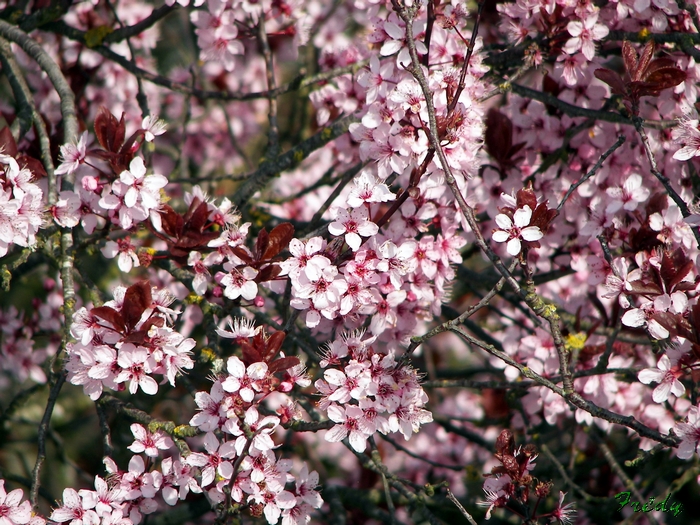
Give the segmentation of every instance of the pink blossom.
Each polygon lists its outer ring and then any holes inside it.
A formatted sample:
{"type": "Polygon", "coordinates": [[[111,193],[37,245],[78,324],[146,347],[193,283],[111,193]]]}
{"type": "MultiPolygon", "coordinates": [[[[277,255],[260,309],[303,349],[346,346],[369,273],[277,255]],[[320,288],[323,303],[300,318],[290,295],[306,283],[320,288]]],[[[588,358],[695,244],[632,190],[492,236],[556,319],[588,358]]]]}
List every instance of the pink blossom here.
{"type": "Polygon", "coordinates": [[[222,383],[223,389],[230,393],[238,393],[245,402],[252,402],[255,396],[262,388],[257,382],[267,378],[268,369],[267,364],[263,362],[253,363],[246,368],[243,362],[237,356],[231,356],[227,362],[227,368],[229,375],[222,383]]]}
{"type": "Polygon", "coordinates": [[[367,438],[372,435],[373,431],[366,423],[364,419],[364,413],[359,407],[350,405],[343,408],[334,404],[328,407],[328,417],[337,424],[332,428],[326,432],[325,439],[330,442],[339,442],[349,436],[349,440],[352,447],[358,452],[364,452],[367,438]]]}
{"type": "Polygon", "coordinates": [[[55,169],[54,173],[57,175],[71,174],[77,170],[81,164],[85,162],[86,158],[86,150],[88,133],[85,130],[81,135],[76,145],[68,143],[60,146],[60,156],[61,164],[55,169]]]}
{"type": "Polygon", "coordinates": [[[141,126],[144,132],[144,140],[147,142],[152,142],[156,136],[164,134],[167,128],[166,124],[163,120],[159,119],[157,115],[149,115],[143,119],[141,126]]]}
{"type": "Polygon", "coordinates": [[[594,41],[603,39],[609,33],[609,29],[605,25],[597,23],[598,17],[598,12],[589,15],[583,21],[573,20],[568,23],[567,29],[572,38],[565,43],[564,50],[569,54],[575,54],[580,49],[587,60],[592,60],[595,54],[595,46],[594,41]]]}
{"type": "Polygon", "coordinates": [[[58,522],[70,522],[69,525],[98,525],[100,520],[94,509],[97,502],[96,498],[92,496],[90,491],[81,491],[81,495],[72,488],[66,488],[63,492],[63,504],[52,512],[49,519],[58,522]]]}
{"type": "Polygon", "coordinates": [[[157,431],[156,433],[152,433],[139,424],[135,423],[129,426],[136,440],[127,448],[135,453],[144,453],[150,457],[158,457],[159,453],[158,450],[167,450],[174,446],[172,439],[161,431],[157,431]]]}
{"type": "Polygon", "coordinates": [[[232,264],[228,262],[224,264],[224,269],[229,272],[224,275],[220,282],[221,285],[225,287],[224,294],[227,298],[234,300],[240,297],[247,300],[253,300],[256,296],[258,292],[258,285],[254,280],[259,271],[247,266],[240,270],[232,264]]]}
{"type": "Polygon", "coordinates": [[[652,397],[655,403],[664,403],[668,398],[669,394],[679,397],[685,393],[685,387],[678,379],[682,374],[680,368],[676,366],[672,367],[671,362],[668,356],[665,353],[659,360],[657,364],[657,368],[648,368],[641,371],[638,376],[639,380],[644,384],[648,384],[652,382],[657,382],[660,384],[654,389],[652,397]]]}
{"type": "Polygon", "coordinates": [[[680,422],[675,425],[675,434],[683,439],[682,440],[677,451],[677,456],[681,459],[691,459],[696,452],[700,453],[700,406],[692,406],[689,411],[685,422],[680,422]]]}
{"type": "Polygon", "coordinates": [[[343,208],[336,208],[336,220],[328,225],[328,230],[332,235],[337,236],[344,235],[345,242],[349,245],[354,252],[360,248],[362,241],[361,237],[369,237],[375,235],[378,231],[378,226],[369,220],[367,208],[362,207],[353,209],[350,213],[343,208]]]}
{"type": "Polygon", "coordinates": [[[204,438],[204,446],[206,453],[193,452],[185,460],[188,465],[193,466],[200,467],[202,471],[201,487],[206,487],[213,483],[216,475],[220,476],[225,479],[231,479],[233,472],[233,464],[228,460],[235,457],[236,453],[233,441],[220,443],[216,436],[209,431],[204,438]]]}
{"type": "Polygon", "coordinates": [[[133,267],[140,267],[140,262],[138,256],[135,251],[135,248],[131,242],[130,237],[127,236],[116,241],[107,241],[101,251],[105,258],[111,259],[118,255],[118,266],[120,270],[126,273],[130,272],[133,267]]]}
{"type": "Polygon", "coordinates": [[[673,158],[680,161],[686,161],[696,156],[700,156],[700,122],[697,117],[697,114],[688,114],[679,120],[679,125],[672,130],[672,135],[675,142],[684,146],[673,154],[673,158]]]}
{"type": "Polygon", "coordinates": [[[493,240],[497,242],[507,242],[507,250],[510,255],[517,256],[521,250],[521,238],[526,241],[532,242],[537,241],[543,237],[543,233],[538,226],[528,226],[532,216],[532,210],[527,204],[523,207],[516,210],[512,220],[508,215],[502,214],[496,215],[495,220],[500,229],[494,231],[492,235],[493,240]]]}
{"type": "Polygon", "coordinates": [[[0,479],[0,525],[27,525],[32,517],[32,509],[29,501],[21,501],[24,495],[22,489],[16,489],[6,493],[4,485],[6,480],[0,479]]]}

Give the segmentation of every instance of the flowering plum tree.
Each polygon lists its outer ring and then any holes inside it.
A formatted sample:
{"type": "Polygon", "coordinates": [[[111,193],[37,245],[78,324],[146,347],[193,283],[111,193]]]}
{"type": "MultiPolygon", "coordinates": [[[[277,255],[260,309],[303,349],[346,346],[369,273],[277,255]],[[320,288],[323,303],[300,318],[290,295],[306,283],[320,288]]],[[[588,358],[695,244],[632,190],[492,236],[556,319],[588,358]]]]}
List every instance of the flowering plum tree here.
{"type": "Polygon", "coordinates": [[[700,249],[700,104],[700,2],[693,0],[548,1],[376,0],[119,0],[0,1],[1,122],[0,139],[0,525],[56,525],[390,523],[692,523],[691,505],[700,495],[700,249]]]}

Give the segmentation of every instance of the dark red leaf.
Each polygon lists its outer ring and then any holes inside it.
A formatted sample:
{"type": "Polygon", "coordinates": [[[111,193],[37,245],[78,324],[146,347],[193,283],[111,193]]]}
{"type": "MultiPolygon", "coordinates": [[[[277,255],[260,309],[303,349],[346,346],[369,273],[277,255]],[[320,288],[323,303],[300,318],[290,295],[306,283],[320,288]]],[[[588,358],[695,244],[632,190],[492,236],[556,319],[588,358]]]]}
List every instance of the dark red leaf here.
{"type": "Polygon", "coordinates": [[[125,134],[125,126],[123,113],[119,122],[111,113],[108,109],[102,106],[99,111],[94,123],[95,133],[100,144],[107,151],[113,153],[118,153],[124,140],[125,134]]]}
{"type": "Polygon", "coordinates": [[[649,40],[646,45],[641,54],[636,68],[634,72],[630,71],[629,72],[632,81],[637,81],[642,80],[646,75],[649,67],[653,59],[655,48],[655,44],[653,40],[649,40]]]}
{"type": "Polygon", "coordinates": [[[648,85],[659,91],[673,87],[686,80],[687,76],[685,72],[675,67],[668,67],[659,69],[650,74],[645,80],[645,85],[648,85]]]}
{"type": "Polygon", "coordinates": [[[659,192],[651,196],[645,207],[647,218],[651,216],[652,214],[657,213],[663,214],[663,213],[668,207],[668,200],[666,192],[659,192]]]}
{"type": "Polygon", "coordinates": [[[260,283],[269,281],[275,279],[280,274],[282,270],[280,266],[276,264],[272,264],[262,269],[255,278],[255,282],[260,283]]]}
{"type": "Polygon", "coordinates": [[[282,223],[275,227],[269,234],[269,238],[268,245],[262,256],[261,260],[268,260],[273,258],[286,249],[294,234],[294,226],[290,223],[282,223]]]}
{"type": "Polygon", "coordinates": [[[0,132],[0,150],[4,154],[12,157],[16,157],[18,152],[16,143],[12,134],[9,127],[5,125],[0,132]]]}
{"type": "Polygon", "coordinates": [[[184,223],[183,218],[168,205],[163,205],[160,211],[162,218],[162,228],[168,236],[175,237],[180,236],[184,223]]]}
{"type": "Polygon", "coordinates": [[[514,451],[514,438],[512,432],[508,430],[502,430],[498,437],[495,445],[496,453],[501,456],[512,455],[514,451]]]}
{"type": "Polygon", "coordinates": [[[265,361],[264,360],[263,356],[259,350],[252,345],[244,341],[239,342],[242,350],[242,360],[246,366],[248,366],[253,363],[265,361]]]}
{"type": "Polygon", "coordinates": [[[254,263],[254,261],[250,255],[243,246],[239,246],[232,249],[233,254],[239,258],[246,264],[250,265],[254,263]]]}
{"type": "Polygon", "coordinates": [[[131,286],[126,290],[121,314],[128,329],[134,328],[141,318],[144,311],[152,305],[151,286],[148,281],[142,281],[131,286]]]}
{"type": "Polygon", "coordinates": [[[625,95],[626,91],[625,84],[619,74],[609,69],[601,68],[594,71],[594,76],[610,86],[613,94],[620,95],[625,95]]]}
{"type": "Polygon", "coordinates": [[[272,362],[268,365],[268,369],[270,373],[274,373],[282,370],[286,370],[295,366],[299,364],[300,362],[299,358],[293,356],[289,357],[284,357],[276,360],[272,362]]]}
{"type": "Polygon", "coordinates": [[[269,235],[265,228],[262,228],[258,235],[255,246],[254,255],[255,260],[259,261],[263,260],[263,255],[267,249],[269,242],[269,235]]]}
{"type": "Polygon", "coordinates": [[[286,336],[284,332],[280,331],[274,333],[267,339],[265,349],[265,356],[264,354],[265,361],[269,363],[278,353],[286,336]]]}
{"type": "MultiPolygon", "coordinates": [[[[624,41],[622,45],[622,56],[625,67],[630,79],[634,80],[634,75],[637,69],[638,57],[637,52],[629,41],[624,41]]],[[[606,81],[602,79],[602,77],[601,80],[606,81]]]]}
{"type": "MultiPolygon", "coordinates": [[[[675,291],[677,286],[678,286],[695,266],[692,261],[687,261],[686,263],[676,268],[675,276],[668,281],[668,289],[675,291]]],[[[694,283],[693,286],[694,289],[694,283]]]]}
{"type": "Polygon", "coordinates": [[[647,282],[640,280],[628,281],[631,291],[630,289],[630,293],[640,295],[659,295],[664,294],[660,287],[653,283],[647,282]]]}
{"type": "Polygon", "coordinates": [[[208,204],[205,202],[201,202],[196,208],[188,219],[185,224],[185,229],[200,232],[202,231],[207,222],[208,217],[209,213],[208,208],[208,204]]]}
{"type": "Polygon", "coordinates": [[[512,146],[512,141],[513,127],[510,119],[495,108],[492,108],[488,111],[485,123],[486,127],[484,138],[486,149],[490,156],[497,160],[501,164],[505,159],[512,146]]]}
{"type": "Polygon", "coordinates": [[[126,327],[122,317],[120,313],[110,307],[104,306],[94,308],[89,312],[93,315],[108,322],[119,332],[124,332],[126,327]]]}
{"type": "Polygon", "coordinates": [[[532,209],[530,210],[535,210],[537,206],[537,199],[534,191],[531,184],[526,188],[520,189],[516,194],[516,198],[517,208],[522,208],[526,205],[532,209]]]}

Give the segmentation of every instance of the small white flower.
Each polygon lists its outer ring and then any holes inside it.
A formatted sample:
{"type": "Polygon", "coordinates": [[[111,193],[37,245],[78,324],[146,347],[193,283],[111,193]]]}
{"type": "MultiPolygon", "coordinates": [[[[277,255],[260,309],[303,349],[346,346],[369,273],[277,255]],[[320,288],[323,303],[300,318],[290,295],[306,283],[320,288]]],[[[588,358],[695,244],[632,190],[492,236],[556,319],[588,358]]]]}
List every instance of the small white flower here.
{"type": "Polygon", "coordinates": [[[532,209],[527,205],[522,208],[517,209],[514,214],[513,220],[505,214],[499,214],[494,218],[500,229],[494,231],[492,237],[495,242],[507,242],[507,252],[512,256],[517,256],[521,250],[521,239],[532,242],[542,238],[543,234],[539,227],[535,226],[528,226],[532,216],[532,209]]]}

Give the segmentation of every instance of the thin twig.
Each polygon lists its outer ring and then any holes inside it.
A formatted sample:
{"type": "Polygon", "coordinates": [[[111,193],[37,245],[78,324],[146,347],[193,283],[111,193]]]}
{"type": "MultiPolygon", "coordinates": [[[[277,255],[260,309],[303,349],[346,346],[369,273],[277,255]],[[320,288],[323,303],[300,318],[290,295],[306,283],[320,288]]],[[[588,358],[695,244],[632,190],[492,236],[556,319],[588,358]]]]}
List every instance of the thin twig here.
{"type": "Polygon", "coordinates": [[[570,196],[577,188],[591,177],[596,174],[606,159],[617,149],[624,143],[626,139],[624,135],[620,135],[617,140],[608,150],[604,152],[593,167],[575,183],[571,186],[555,210],[559,213],[570,196]]]}
{"type": "Polygon", "coordinates": [[[576,406],[596,417],[598,417],[619,425],[625,426],[637,432],[640,436],[647,437],[670,447],[677,448],[681,440],[674,436],[666,436],[636,420],[633,416],[624,416],[601,407],[583,398],[577,392],[566,393],[563,388],[556,385],[553,381],[538,374],[528,367],[514,360],[511,356],[472,336],[460,327],[452,327],[451,331],[463,338],[469,343],[481,348],[519,370],[522,375],[551,390],[576,406]]]}
{"type": "Polygon", "coordinates": [[[268,119],[269,123],[267,153],[267,158],[273,158],[279,155],[279,131],[277,117],[277,99],[275,94],[276,85],[273,56],[269,44],[267,34],[265,29],[264,16],[260,16],[258,24],[258,37],[266,67],[268,110],[268,119]]]}
{"type": "MultiPolygon", "coordinates": [[[[652,152],[648,137],[643,127],[643,120],[635,117],[634,122],[635,128],[640,136],[646,156],[650,164],[650,169],[652,173],[663,186],[668,194],[679,208],[684,218],[691,215],[688,206],[674,189],[669,179],[659,171],[654,154],[652,152]]],[[[700,245],[700,227],[691,227],[691,229],[699,247],[700,245]]]]}
{"type": "Polygon", "coordinates": [[[474,519],[466,510],[457,499],[451,491],[447,488],[447,498],[456,506],[469,522],[472,525],[477,525],[477,523],[474,519]]]}
{"type": "Polygon", "coordinates": [[[325,128],[278,157],[264,162],[260,166],[255,172],[249,174],[244,184],[237,189],[231,200],[236,207],[240,209],[254,194],[265,186],[276,175],[299,165],[309,155],[329,142],[346,133],[351,124],[358,121],[357,116],[351,115],[338,120],[330,126],[325,128]]]}

